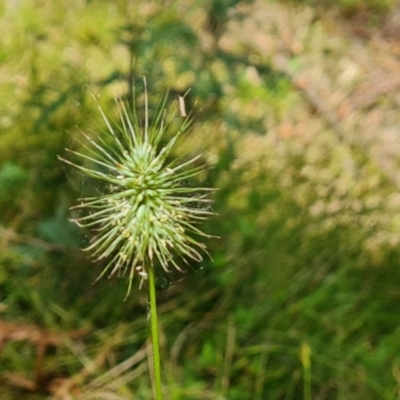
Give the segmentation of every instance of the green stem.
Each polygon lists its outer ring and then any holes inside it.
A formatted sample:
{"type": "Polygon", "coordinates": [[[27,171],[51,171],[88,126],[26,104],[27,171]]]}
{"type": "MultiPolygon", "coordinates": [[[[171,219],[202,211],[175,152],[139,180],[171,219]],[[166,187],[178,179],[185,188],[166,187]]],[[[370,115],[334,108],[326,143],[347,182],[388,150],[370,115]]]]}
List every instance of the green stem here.
{"type": "Polygon", "coordinates": [[[312,399],[311,392],[311,372],[310,368],[305,368],[304,371],[304,400],[310,400],[312,399]]]}
{"type": "Polygon", "coordinates": [[[155,400],[162,400],[161,373],[160,352],[159,348],[158,323],[156,297],[155,283],[154,270],[153,266],[150,266],[149,271],[149,284],[150,306],[150,316],[151,330],[153,353],[153,366],[154,370],[155,392],[155,400]]]}

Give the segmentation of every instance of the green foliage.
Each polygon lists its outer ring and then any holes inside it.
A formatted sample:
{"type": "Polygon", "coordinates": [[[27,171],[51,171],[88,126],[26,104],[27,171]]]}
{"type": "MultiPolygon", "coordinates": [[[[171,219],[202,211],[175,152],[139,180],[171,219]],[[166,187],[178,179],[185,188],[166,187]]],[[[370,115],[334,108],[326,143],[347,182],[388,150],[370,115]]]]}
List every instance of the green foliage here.
{"type": "MultiPolygon", "coordinates": [[[[116,389],[100,383],[100,387],[122,397],[149,399],[150,381],[136,367],[146,368],[146,359],[139,356],[147,339],[146,299],[139,290],[123,304],[126,288],[116,280],[102,280],[90,286],[106,265],[101,260],[92,264],[79,249],[91,243],[90,231],[81,236],[67,218],[79,218],[77,211],[67,211],[77,197],[102,194],[107,186],[98,185],[57,161],[57,154],[65,158],[65,147],[80,149],[81,130],[96,136],[100,122],[89,92],[99,95],[107,116],[115,112],[114,96],[129,97],[132,81],[146,75],[149,80],[150,105],[169,87],[171,101],[188,90],[186,106],[194,118],[193,128],[174,155],[189,156],[199,150],[214,168],[198,177],[206,187],[217,187],[214,209],[220,215],[205,223],[201,228],[222,238],[206,243],[214,261],[205,259],[200,266],[189,263],[186,274],[175,272],[172,277],[158,274],[162,331],[163,361],[166,367],[165,391],[171,399],[303,399],[304,343],[310,347],[312,399],[396,399],[400,382],[398,302],[400,295],[398,192],[371,160],[337,140],[325,127],[311,140],[293,135],[285,139],[272,133],[281,120],[303,102],[287,76],[280,72],[256,49],[223,42],[229,34],[229,25],[246,16],[236,1],[190,2],[168,6],[160,2],[74,2],[23,3],[19,6],[3,5],[0,14],[4,33],[0,49],[2,96],[0,126],[0,311],[2,320],[35,324],[61,332],[89,326],[88,336],[49,352],[45,358],[46,371],[60,378],[78,373],[104,350],[106,359],[93,374],[107,382],[105,374],[137,352],[139,361],[130,368],[136,372],[116,389]]],[[[11,371],[33,376],[35,350],[27,343],[8,342],[0,354],[0,374],[11,371]]],[[[392,2],[345,2],[334,3],[343,11],[358,8],[374,13],[392,7],[392,2]]],[[[9,398],[25,398],[2,380],[2,395],[11,391],[9,398]]],[[[301,114],[306,132],[317,116],[301,114]]],[[[90,378],[81,386],[81,394],[93,389],[90,378]]]]}
{"type": "Polygon", "coordinates": [[[52,243],[67,248],[77,248],[80,244],[82,240],[79,234],[79,230],[72,223],[68,221],[67,217],[68,217],[66,208],[60,205],[54,216],[45,218],[38,223],[38,236],[42,238],[49,243],[52,243]]]}
{"type": "Polygon", "coordinates": [[[4,205],[8,202],[15,198],[15,196],[21,193],[26,184],[28,179],[28,175],[26,171],[21,167],[11,162],[6,162],[1,166],[0,173],[0,198],[4,205]]]}

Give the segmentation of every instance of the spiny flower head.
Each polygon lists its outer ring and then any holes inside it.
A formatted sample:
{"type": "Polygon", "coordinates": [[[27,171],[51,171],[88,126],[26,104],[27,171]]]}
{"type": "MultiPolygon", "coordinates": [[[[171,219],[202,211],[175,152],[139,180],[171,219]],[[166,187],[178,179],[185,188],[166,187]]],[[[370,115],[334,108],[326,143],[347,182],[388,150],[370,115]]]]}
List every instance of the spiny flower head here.
{"type": "Polygon", "coordinates": [[[140,277],[140,288],[147,277],[147,269],[159,265],[168,273],[170,265],[180,270],[179,259],[187,264],[189,259],[201,261],[205,246],[191,235],[209,237],[195,225],[213,213],[208,210],[209,200],[206,196],[214,189],[184,186],[188,181],[205,170],[205,165],[196,166],[197,156],[185,162],[172,157],[172,152],[181,136],[186,132],[190,124],[187,118],[183,120],[173,137],[167,143],[163,142],[166,131],[178,118],[178,106],[167,112],[167,95],[162,101],[158,111],[149,126],[148,99],[145,79],[145,114],[143,123],[140,123],[134,106],[132,112],[117,102],[119,118],[115,122],[109,119],[100,107],[98,107],[107,128],[105,137],[98,136],[95,140],[84,134],[88,142],[85,154],[66,149],[82,159],[90,161],[95,167],[91,168],[60,158],[60,159],[93,178],[107,183],[108,192],[99,196],[80,199],[80,204],[72,208],[87,210],[86,215],[73,220],[79,226],[93,230],[95,235],[86,249],[96,260],[108,259],[108,263],[98,278],[107,273],[111,276],[117,273],[129,273],[128,295],[131,289],[133,276],[137,273],[140,277]]]}

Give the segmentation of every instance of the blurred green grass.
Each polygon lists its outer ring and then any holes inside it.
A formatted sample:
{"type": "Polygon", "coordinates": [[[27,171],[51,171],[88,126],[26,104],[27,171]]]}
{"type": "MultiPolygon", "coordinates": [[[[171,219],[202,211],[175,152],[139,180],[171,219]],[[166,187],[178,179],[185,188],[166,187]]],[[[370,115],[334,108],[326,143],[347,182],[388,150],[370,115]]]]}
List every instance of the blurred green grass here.
{"type": "MultiPolygon", "coordinates": [[[[246,19],[246,6],[235,1],[216,1],[175,3],[78,1],[50,3],[39,1],[5,3],[1,8],[0,97],[0,316],[3,320],[35,324],[61,333],[88,326],[91,332],[81,341],[70,341],[45,355],[45,369],[56,377],[76,375],[106,348],[108,357],[80,387],[80,399],[94,387],[89,384],[140,351],[147,339],[146,298],[138,291],[123,303],[126,289],[123,280],[104,280],[90,286],[102,266],[90,263],[79,249],[91,235],[78,232],[68,221],[68,209],[85,190],[99,190],[58,163],[56,156],[79,140],[80,130],[96,132],[99,123],[93,92],[111,113],[114,97],[128,91],[133,77],[147,76],[154,99],[169,88],[172,100],[190,88],[188,103],[196,122],[181,151],[201,150],[213,169],[203,179],[217,188],[214,209],[219,215],[207,223],[206,230],[222,237],[208,243],[212,258],[171,279],[159,274],[160,306],[167,393],[170,399],[303,399],[301,349],[306,344],[311,350],[311,388],[314,399],[398,399],[400,376],[398,303],[400,295],[398,191],[369,158],[338,140],[327,127],[309,141],[295,135],[287,135],[279,122],[305,105],[288,76],[274,69],[272,62],[254,49],[224,43],[228,23],[246,19]]],[[[0,374],[17,372],[33,379],[36,348],[25,343],[6,342],[0,353],[0,374]]],[[[122,397],[149,399],[150,383],[145,373],[108,390],[122,397]]],[[[3,381],[1,399],[34,398],[3,381]]],[[[306,124],[313,124],[313,113],[303,115],[306,124]]]]}

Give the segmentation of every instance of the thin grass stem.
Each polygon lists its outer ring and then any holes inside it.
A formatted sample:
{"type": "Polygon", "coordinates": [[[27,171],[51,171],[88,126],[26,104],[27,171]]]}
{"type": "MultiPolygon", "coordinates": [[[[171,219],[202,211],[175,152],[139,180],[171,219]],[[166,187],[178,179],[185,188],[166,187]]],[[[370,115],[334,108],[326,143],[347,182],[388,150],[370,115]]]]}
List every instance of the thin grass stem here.
{"type": "Polygon", "coordinates": [[[161,370],[160,353],[159,347],[158,326],[157,306],[156,301],[155,279],[154,274],[154,267],[150,266],[148,269],[148,280],[150,303],[150,317],[151,333],[153,353],[153,359],[154,379],[155,385],[154,389],[155,393],[155,400],[162,400],[161,370]]]}

